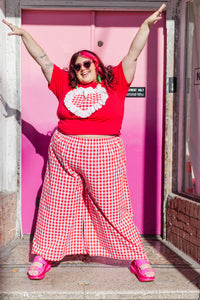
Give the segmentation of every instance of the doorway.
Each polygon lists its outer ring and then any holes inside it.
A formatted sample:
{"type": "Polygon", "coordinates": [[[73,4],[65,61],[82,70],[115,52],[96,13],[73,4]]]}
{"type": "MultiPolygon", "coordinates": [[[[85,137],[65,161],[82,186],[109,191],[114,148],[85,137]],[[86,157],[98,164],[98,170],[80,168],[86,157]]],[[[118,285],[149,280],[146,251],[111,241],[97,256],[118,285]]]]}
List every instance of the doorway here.
{"type": "MultiPolygon", "coordinates": [[[[165,17],[152,28],[148,41],[138,60],[138,64],[135,77],[131,87],[132,89],[126,99],[124,120],[122,130],[122,135],[125,145],[127,157],[127,172],[134,215],[134,221],[141,234],[161,235],[162,180],[163,127],[165,82],[165,17]]],[[[22,25],[45,50],[53,62],[60,67],[66,67],[73,53],[82,49],[88,49],[97,53],[105,64],[117,65],[127,52],[132,40],[140,26],[149,13],[144,11],[63,11],[41,10],[22,10],[22,25]]],[[[23,234],[29,234],[34,232],[36,218],[47,159],[48,146],[51,136],[57,125],[57,98],[48,90],[47,83],[39,67],[33,60],[22,44],[22,218],[23,234]]]]}

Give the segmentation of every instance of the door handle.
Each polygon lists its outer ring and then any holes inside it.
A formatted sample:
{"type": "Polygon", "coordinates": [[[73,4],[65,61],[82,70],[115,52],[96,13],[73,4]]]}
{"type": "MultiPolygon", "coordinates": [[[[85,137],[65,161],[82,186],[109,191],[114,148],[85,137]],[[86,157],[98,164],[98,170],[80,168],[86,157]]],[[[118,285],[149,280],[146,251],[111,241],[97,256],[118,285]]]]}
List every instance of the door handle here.
{"type": "Polygon", "coordinates": [[[103,41],[98,41],[98,46],[101,47],[103,46],[103,41]]]}

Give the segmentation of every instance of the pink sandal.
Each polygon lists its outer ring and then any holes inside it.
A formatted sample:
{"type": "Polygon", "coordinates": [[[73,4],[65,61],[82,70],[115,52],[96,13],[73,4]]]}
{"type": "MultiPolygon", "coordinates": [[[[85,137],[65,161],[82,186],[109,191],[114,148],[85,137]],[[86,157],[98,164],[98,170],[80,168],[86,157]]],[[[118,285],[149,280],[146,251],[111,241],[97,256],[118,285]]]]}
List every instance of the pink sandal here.
{"type": "Polygon", "coordinates": [[[155,277],[155,272],[153,268],[152,269],[149,263],[146,259],[138,259],[140,260],[135,260],[131,263],[130,270],[130,271],[138,277],[139,281],[144,282],[150,281],[154,281],[155,277]],[[144,275],[148,272],[154,272],[154,276],[151,277],[144,275]],[[148,263],[149,267],[142,270],[141,267],[141,266],[148,263]]]}
{"type": "Polygon", "coordinates": [[[51,267],[51,263],[48,261],[47,261],[41,257],[39,256],[35,256],[35,259],[34,257],[33,263],[37,262],[43,264],[43,266],[41,268],[37,266],[33,266],[29,267],[28,271],[27,273],[30,279],[32,280],[36,279],[39,280],[44,278],[45,277],[45,273],[49,271],[50,271],[51,267]],[[29,274],[29,271],[37,271],[38,273],[37,275],[33,275],[29,274]]]}

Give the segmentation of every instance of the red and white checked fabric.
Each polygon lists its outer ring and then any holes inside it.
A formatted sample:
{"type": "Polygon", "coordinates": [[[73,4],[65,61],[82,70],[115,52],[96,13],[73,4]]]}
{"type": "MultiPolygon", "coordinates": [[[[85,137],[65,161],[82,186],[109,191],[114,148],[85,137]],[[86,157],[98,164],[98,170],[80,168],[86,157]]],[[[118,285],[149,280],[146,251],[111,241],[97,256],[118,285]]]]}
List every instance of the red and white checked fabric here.
{"type": "Polygon", "coordinates": [[[86,97],[85,97],[82,95],[78,95],[73,98],[72,103],[77,107],[83,110],[83,111],[88,109],[88,108],[92,107],[97,103],[100,101],[101,101],[101,94],[99,93],[100,94],[96,94],[92,93],[94,94],[90,94],[86,97]]]}
{"type": "Polygon", "coordinates": [[[74,114],[79,117],[84,118],[88,117],[93,113],[98,110],[104,105],[105,105],[106,101],[108,98],[108,94],[105,88],[100,85],[102,84],[96,84],[98,85],[94,88],[90,86],[86,88],[80,87],[74,89],[69,91],[66,95],[64,101],[64,103],[67,109],[74,114]]]}
{"type": "Polygon", "coordinates": [[[140,259],[146,257],[139,233],[133,222],[133,217],[126,174],[126,163],[125,152],[123,142],[120,137],[109,137],[94,139],[85,139],[78,137],[64,135],[57,131],[53,135],[49,148],[49,159],[43,187],[36,229],[33,244],[32,253],[37,254],[50,261],[61,261],[66,255],[79,254],[87,254],[91,256],[100,256],[109,257],[117,259],[140,259]]]}

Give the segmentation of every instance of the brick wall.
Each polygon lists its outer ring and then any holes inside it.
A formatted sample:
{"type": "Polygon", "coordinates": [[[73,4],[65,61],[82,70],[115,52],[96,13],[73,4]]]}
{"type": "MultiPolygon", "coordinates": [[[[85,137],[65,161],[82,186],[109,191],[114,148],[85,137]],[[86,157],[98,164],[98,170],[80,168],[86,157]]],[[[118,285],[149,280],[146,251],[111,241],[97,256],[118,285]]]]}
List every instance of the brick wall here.
{"type": "Polygon", "coordinates": [[[182,251],[199,263],[200,263],[200,203],[197,203],[191,200],[176,196],[169,196],[167,203],[167,240],[173,244],[182,251]]]}
{"type": "Polygon", "coordinates": [[[17,216],[16,212],[17,204],[17,198],[16,193],[0,193],[0,248],[1,248],[5,247],[8,243],[14,239],[16,235],[16,222],[17,216]]]}

